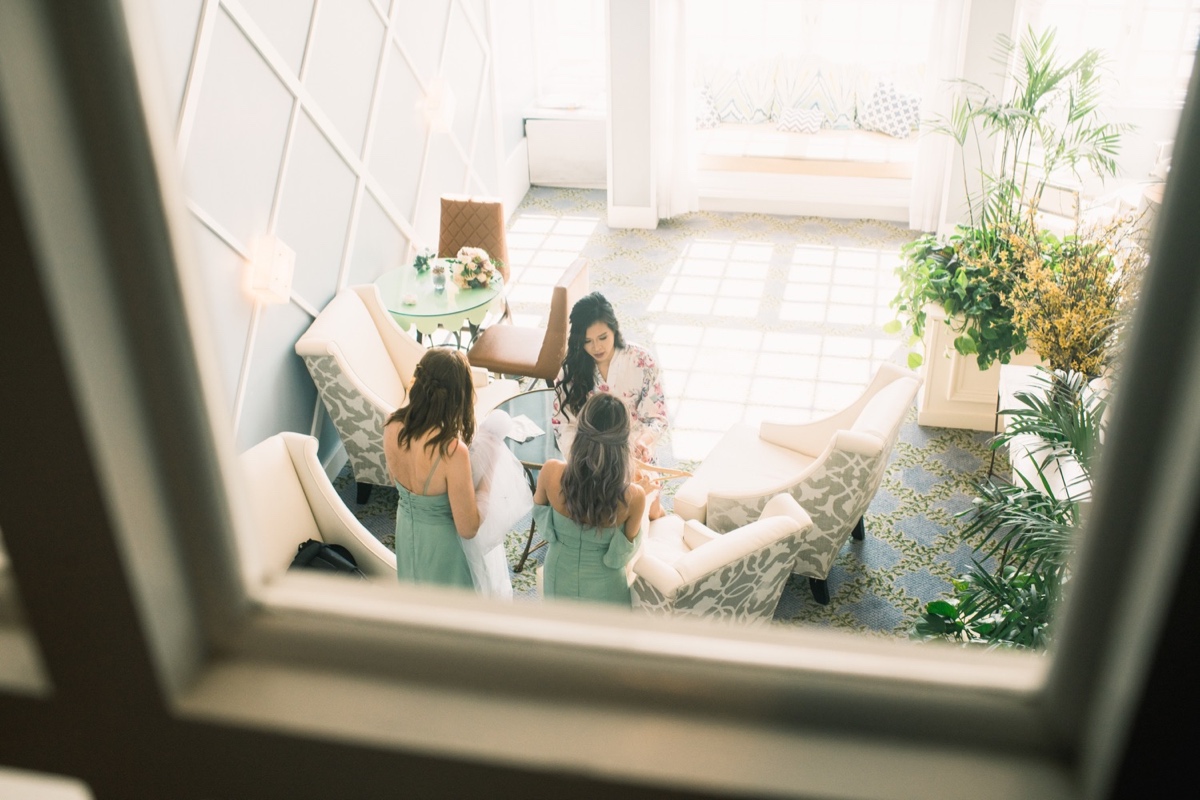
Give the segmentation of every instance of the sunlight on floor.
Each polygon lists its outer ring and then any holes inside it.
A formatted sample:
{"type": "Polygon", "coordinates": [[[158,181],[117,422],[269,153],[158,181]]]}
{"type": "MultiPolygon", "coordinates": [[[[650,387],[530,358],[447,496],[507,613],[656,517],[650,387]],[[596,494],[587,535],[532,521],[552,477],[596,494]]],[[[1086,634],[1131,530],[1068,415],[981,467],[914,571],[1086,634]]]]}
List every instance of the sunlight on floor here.
{"type": "MultiPolygon", "coordinates": [[[[658,360],[672,423],[672,448],[676,459],[701,460],[732,424],[756,425],[764,420],[799,421],[822,417],[848,405],[861,393],[880,364],[894,357],[901,343],[880,329],[893,315],[887,304],[898,289],[893,270],[898,258],[898,247],[752,241],[710,234],[687,240],[646,303],[642,331],[650,331],[648,345],[658,360]]],[[[509,297],[516,324],[543,325],[552,290],[564,269],[585,252],[590,238],[602,229],[602,214],[576,213],[564,216],[532,209],[514,218],[507,233],[512,281],[509,297]]],[[[619,319],[636,312],[617,308],[619,319]]]]}
{"type": "Polygon", "coordinates": [[[544,320],[554,286],[566,268],[578,258],[600,221],[598,216],[560,216],[547,214],[525,213],[514,219],[508,230],[507,237],[512,282],[508,297],[514,308],[513,323],[520,325],[538,326],[544,320]],[[543,310],[535,313],[521,313],[520,306],[543,310]]]}
{"type": "Polygon", "coordinates": [[[701,460],[727,429],[736,422],[755,425],[764,420],[795,421],[818,418],[848,405],[860,394],[879,365],[896,353],[897,340],[880,337],[879,327],[893,316],[887,305],[897,288],[892,272],[898,254],[894,248],[793,245],[778,303],[778,320],[812,332],[762,331],[746,327],[744,320],[759,318],[769,303],[770,260],[778,245],[708,239],[690,243],[657,290],[647,309],[664,321],[651,323],[653,351],[658,355],[666,395],[673,411],[672,440],[677,459],[701,460]],[[708,317],[702,324],[684,325],[670,322],[672,314],[708,317]]]}

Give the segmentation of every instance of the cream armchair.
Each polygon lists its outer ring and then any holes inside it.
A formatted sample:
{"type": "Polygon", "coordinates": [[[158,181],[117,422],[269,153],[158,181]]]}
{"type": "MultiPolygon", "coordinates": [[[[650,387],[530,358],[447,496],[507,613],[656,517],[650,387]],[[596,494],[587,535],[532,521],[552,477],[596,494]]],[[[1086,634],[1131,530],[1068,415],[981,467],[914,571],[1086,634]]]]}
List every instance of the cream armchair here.
{"type": "MultiPolygon", "coordinates": [[[[295,350],[303,359],[345,447],[358,485],[357,502],[367,502],[371,485],[390,486],[382,442],[382,432],[388,416],[407,401],[407,390],[425,348],[401,329],[386,310],[377,287],[372,284],[347,287],[333,298],[295,345],[295,350]]],[[[489,380],[487,370],[472,369],[477,393],[475,411],[479,418],[521,390],[513,380],[489,380]]]]}
{"type": "Polygon", "coordinates": [[[792,571],[808,577],[815,600],[823,604],[829,600],[826,578],[847,537],[864,538],[863,515],[880,486],[888,458],[921,381],[916,373],[884,363],[862,395],[852,405],[829,417],[804,424],[787,425],[764,422],[758,429],[739,424],[726,433],[690,479],[681,485],[674,498],[674,512],[686,519],[697,520],[720,532],[745,525],[759,514],[769,498],[783,491],[792,495],[812,518],[814,530],[802,543],[792,571]]]}
{"type": "Polygon", "coordinates": [[[243,453],[239,458],[244,483],[251,506],[251,517],[259,545],[250,555],[258,558],[251,570],[260,581],[268,582],[287,570],[302,543],[310,539],[341,545],[350,550],[360,568],[368,577],[396,578],[396,556],[362,526],[341,500],[323,469],[317,455],[318,442],[314,437],[287,432],[274,435],[243,453]]]}
{"type": "Polygon", "coordinates": [[[765,504],[757,521],[723,535],[694,520],[685,521],[673,513],[649,523],[649,533],[633,566],[634,579],[631,587],[634,608],[680,616],[697,616],[763,623],[771,619],[804,539],[812,533],[813,522],[792,496],[780,493],[765,504]]]}

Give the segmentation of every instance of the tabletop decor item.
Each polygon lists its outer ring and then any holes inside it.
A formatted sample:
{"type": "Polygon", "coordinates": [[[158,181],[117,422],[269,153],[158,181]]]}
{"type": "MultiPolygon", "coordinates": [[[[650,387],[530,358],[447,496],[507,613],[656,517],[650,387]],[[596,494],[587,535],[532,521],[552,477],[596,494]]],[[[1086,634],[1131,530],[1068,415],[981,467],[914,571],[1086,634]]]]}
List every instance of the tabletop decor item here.
{"type": "Polygon", "coordinates": [[[433,284],[435,291],[440,292],[445,291],[447,272],[448,268],[446,263],[442,261],[436,261],[431,268],[431,272],[433,284]]]}
{"type": "Polygon", "coordinates": [[[418,274],[422,274],[430,268],[431,262],[436,256],[432,251],[427,250],[414,257],[413,263],[413,267],[418,274]]]}
{"type": "Polygon", "coordinates": [[[495,279],[499,277],[499,271],[484,249],[471,247],[463,247],[458,252],[455,261],[458,265],[454,275],[455,282],[460,288],[465,289],[485,288],[495,279]]]}

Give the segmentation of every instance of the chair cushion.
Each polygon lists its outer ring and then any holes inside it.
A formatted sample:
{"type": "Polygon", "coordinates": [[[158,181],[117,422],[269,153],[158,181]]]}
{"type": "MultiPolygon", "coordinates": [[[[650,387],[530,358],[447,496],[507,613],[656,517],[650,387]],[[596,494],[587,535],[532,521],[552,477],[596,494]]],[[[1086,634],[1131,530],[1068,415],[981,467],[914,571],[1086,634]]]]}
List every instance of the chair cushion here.
{"type": "Polygon", "coordinates": [[[911,378],[899,378],[878,391],[865,405],[852,426],[852,431],[870,434],[886,442],[902,422],[908,410],[916,390],[916,381],[911,378]]]}
{"type": "Polygon", "coordinates": [[[356,292],[343,290],[328,304],[296,344],[296,351],[300,356],[334,354],[334,344],[346,366],[358,380],[394,408],[404,404],[405,390],[399,374],[385,346],[369,310],[356,292]]]}
{"type": "Polygon", "coordinates": [[[673,514],[669,514],[649,523],[648,535],[643,542],[644,551],[669,565],[673,565],[691,550],[684,541],[684,520],[673,514]]]}
{"type": "Polygon", "coordinates": [[[711,492],[728,498],[764,492],[792,481],[813,463],[813,458],[783,447],[763,441],[759,436],[757,428],[741,424],[732,427],[722,438],[687,482],[691,484],[695,482],[704,488],[706,495],[711,492]]]}
{"type": "Polygon", "coordinates": [[[468,356],[470,363],[496,373],[528,375],[536,366],[545,333],[545,329],[513,325],[493,325],[482,332],[468,351],[468,356]]]}

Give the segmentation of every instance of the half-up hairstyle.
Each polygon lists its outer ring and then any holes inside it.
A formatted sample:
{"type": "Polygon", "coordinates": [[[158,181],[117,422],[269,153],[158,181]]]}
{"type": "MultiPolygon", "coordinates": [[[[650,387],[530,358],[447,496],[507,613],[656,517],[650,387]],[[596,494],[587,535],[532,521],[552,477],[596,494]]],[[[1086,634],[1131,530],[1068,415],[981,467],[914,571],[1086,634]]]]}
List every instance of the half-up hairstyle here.
{"type": "Polygon", "coordinates": [[[474,389],[469,363],[464,353],[456,349],[433,346],[422,356],[414,372],[414,380],[409,392],[409,403],[392,413],[387,422],[399,421],[403,424],[396,440],[401,448],[407,449],[410,445],[430,431],[436,431],[426,443],[426,448],[447,455],[450,444],[460,437],[469,445],[475,432],[474,389]]]}
{"type": "Polygon", "coordinates": [[[625,343],[612,305],[600,292],[593,292],[579,299],[572,308],[569,318],[569,330],[567,348],[562,367],[563,377],[556,388],[560,406],[573,416],[578,416],[586,400],[595,387],[595,362],[585,349],[585,341],[588,328],[597,323],[604,323],[613,331],[615,349],[625,348],[625,343]]]}
{"type": "Polygon", "coordinates": [[[578,417],[576,434],[561,481],[564,503],[571,519],[584,526],[607,527],[615,524],[619,508],[626,504],[625,493],[631,477],[631,462],[629,444],[630,421],[628,409],[621,400],[607,393],[599,393],[586,400],[578,417]]]}

